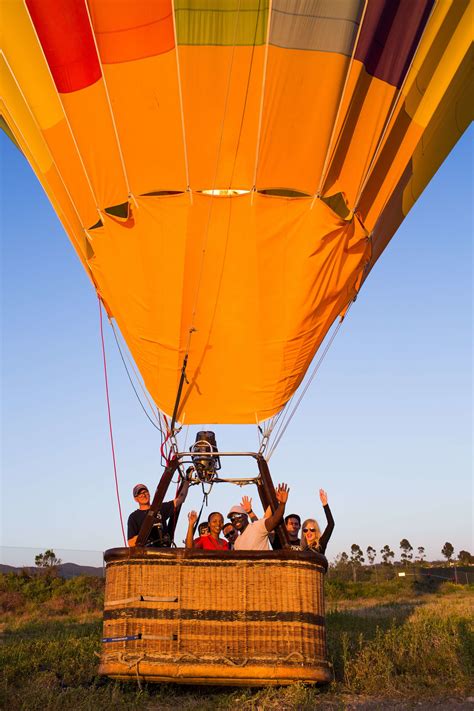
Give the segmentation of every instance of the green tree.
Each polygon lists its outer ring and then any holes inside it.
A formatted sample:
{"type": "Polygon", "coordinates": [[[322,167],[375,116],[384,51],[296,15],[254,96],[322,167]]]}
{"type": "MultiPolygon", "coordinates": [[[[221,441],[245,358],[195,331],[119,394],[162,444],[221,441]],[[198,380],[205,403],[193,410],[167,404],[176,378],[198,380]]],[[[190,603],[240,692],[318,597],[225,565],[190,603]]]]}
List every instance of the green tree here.
{"type": "Polygon", "coordinates": [[[35,556],[35,565],[39,568],[48,573],[53,573],[57,572],[57,567],[62,563],[61,559],[57,558],[53,550],[49,549],[42,553],[35,556]]]}
{"type": "Polygon", "coordinates": [[[417,549],[417,553],[416,560],[420,562],[421,564],[424,562],[425,556],[425,549],[423,546],[419,546],[417,549]]]}
{"type": "Polygon", "coordinates": [[[458,560],[464,565],[468,565],[474,562],[474,558],[468,551],[462,550],[461,550],[458,555],[458,560]]]}
{"type": "Polygon", "coordinates": [[[385,565],[391,565],[392,561],[394,557],[394,553],[387,544],[380,551],[382,558],[382,560],[385,565]]]}
{"type": "Polygon", "coordinates": [[[447,558],[447,561],[450,562],[452,557],[454,553],[454,548],[450,542],[446,542],[441,550],[442,555],[447,558]]]}
{"type": "Polygon", "coordinates": [[[351,554],[350,559],[352,567],[353,579],[355,583],[357,580],[357,569],[364,563],[364,559],[363,552],[359,545],[355,544],[351,544],[351,554]]]}
{"type": "Polygon", "coordinates": [[[334,567],[338,568],[342,568],[347,566],[349,561],[349,557],[347,553],[346,552],[342,552],[336,556],[334,567]]]}
{"type": "Polygon", "coordinates": [[[335,572],[338,579],[345,580],[350,576],[349,565],[349,557],[346,552],[342,552],[336,556],[333,566],[332,566],[335,572]]]}
{"type": "Polygon", "coordinates": [[[370,565],[373,565],[377,554],[376,550],[372,547],[368,546],[366,550],[367,555],[368,559],[370,565]]]}
{"type": "Polygon", "coordinates": [[[412,561],[413,555],[413,548],[407,538],[405,538],[400,541],[401,556],[401,560],[402,564],[407,565],[412,561]]]}
{"type": "Polygon", "coordinates": [[[377,584],[378,582],[378,578],[377,565],[374,565],[377,552],[372,546],[368,546],[366,550],[368,560],[370,565],[375,573],[375,577],[377,584]]]}

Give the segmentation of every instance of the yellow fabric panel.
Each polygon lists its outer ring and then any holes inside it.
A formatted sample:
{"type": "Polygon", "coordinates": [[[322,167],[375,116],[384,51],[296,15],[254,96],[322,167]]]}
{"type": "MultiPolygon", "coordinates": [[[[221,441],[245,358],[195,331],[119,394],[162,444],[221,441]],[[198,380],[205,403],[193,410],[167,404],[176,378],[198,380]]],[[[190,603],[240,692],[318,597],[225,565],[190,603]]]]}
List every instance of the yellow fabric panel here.
{"type": "MultiPolygon", "coordinates": [[[[15,111],[22,122],[21,131],[15,121],[15,117],[9,112],[2,99],[0,100],[0,115],[3,116],[20,149],[30,164],[50,201],[73,245],[89,277],[92,278],[86,259],[88,248],[84,232],[57,169],[48,156],[48,150],[36,125],[25,108],[25,114],[20,111],[15,111]],[[25,115],[30,121],[23,121],[25,115]],[[41,160],[41,165],[37,161],[37,157],[41,160]],[[32,145],[35,152],[31,152],[32,145]]],[[[2,91],[5,86],[2,81],[2,91]]]]}
{"type": "Polygon", "coordinates": [[[289,50],[270,46],[268,53],[268,63],[266,75],[263,126],[258,164],[257,185],[259,189],[286,187],[313,194],[317,191],[331,136],[349,62],[349,58],[339,53],[296,50],[289,50]]]}
{"type": "Polygon", "coordinates": [[[233,187],[239,189],[249,189],[253,185],[255,165],[264,54],[264,47],[192,46],[178,46],[181,74],[191,188],[197,190],[233,187]]]}
{"type": "Polygon", "coordinates": [[[412,177],[404,192],[403,201],[403,214],[407,214],[445,158],[474,118],[474,90],[473,71],[474,51],[472,46],[463,61],[425,131],[421,142],[414,152],[412,159],[412,177]]]}
{"type": "Polygon", "coordinates": [[[34,157],[34,161],[39,171],[46,172],[50,167],[52,163],[52,159],[39,129],[12,75],[4,57],[0,55],[0,94],[11,118],[7,123],[13,131],[12,121],[16,125],[15,136],[20,132],[21,138],[21,146],[28,146],[28,153],[34,157]]]}
{"type": "Polygon", "coordinates": [[[103,69],[114,111],[120,142],[125,160],[132,194],[137,195],[158,190],[185,190],[187,186],[182,121],[177,76],[176,55],[174,51],[157,56],[126,63],[104,65],[103,69]]]}
{"type": "MultiPolygon", "coordinates": [[[[373,231],[373,252],[370,269],[380,256],[404,218],[420,195],[434,174],[473,118],[474,98],[473,65],[474,53],[472,45],[454,75],[451,84],[433,115],[429,124],[423,131],[422,136],[396,186],[387,201],[379,218],[376,211],[368,216],[367,223],[372,230],[371,220],[377,218],[373,231]]],[[[415,125],[412,121],[407,137],[414,129],[415,125]]],[[[388,177],[395,178],[393,173],[388,177]]]]}
{"type": "Polygon", "coordinates": [[[63,111],[52,78],[23,0],[9,0],[2,2],[1,10],[3,30],[1,40],[1,46],[6,59],[19,83],[28,103],[35,115],[40,127],[44,129],[54,125],[63,119],[63,111]]]}
{"type": "MultiPolygon", "coordinates": [[[[409,78],[404,88],[408,93],[406,97],[402,95],[388,127],[373,173],[361,197],[359,207],[364,223],[369,230],[373,229],[387,201],[397,185],[413,154],[423,156],[423,176],[421,180],[424,188],[440,163],[438,153],[445,157],[471,119],[472,107],[468,99],[470,86],[469,77],[469,59],[462,70],[461,63],[465,62],[471,46],[470,36],[471,32],[469,13],[463,3],[450,6],[450,13],[435,13],[433,17],[437,32],[433,33],[430,22],[427,29],[431,44],[429,53],[424,52],[424,62],[417,54],[417,60],[412,66],[409,78]],[[444,138],[437,149],[430,147],[425,128],[438,110],[442,113],[451,110],[451,119],[443,122],[444,138]],[[468,111],[465,119],[456,119],[460,99],[468,111]],[[416,70],[420,76],[420,80],[415,82],[412,75],[416,70]],[[463,89],[459,90],[458,82],[462,82],[463,89]]],[[[439,120],[433,123],[439,128],[439,120]]]]}
{"type": "Polygon", "coordinates": [[[90,226],[97,221],[97,210],[66,120],[63,109],[26,10],[23,4],[15,0],[11,0],[2,7],[3,20],[10,23],[15,32],[5,32],[3,49],[9,66],[5,71],[13,73],[15,82],[21,89],[9,83],[8,94],[4,94],[6,102],[15,113],[15,120],[19,129],[30,134],[32,141],[29,147],[42,171],[48,170],[51,160],[55,162],[57,169],[69,191],[84,226],[90,226]],[[44,141],[37,134],[36,128],[30,133],[29,124],[33,119],[41,130],[49,150],[44,153],[44,141]],[[15,110],[15,106],[21,106],[22,118],[15,110]]]}
{"type": "Polygon", "coordinates": [[[194,194],[192,206],[188,194],[169,198],[138,198],[138,209],[133,209],[133,228],[125,228],[119,221],[104,215],[104,227],[90,233],[94,254],[89,263],[101,292],[109,303],[148,388],[160,408],[171,415],[190,328],[196,329],[191,338],[187,375],[189,382],[184,391],[179,420],[189,423],[208,422],[251,423],[274,415],[287,401],[302,377],[328,327],[354,296],[356,284],[370,256],[365,230],[356,221],[344,222],[319,200],[310,210],[311,200],[292,200],[257,195],[223,199],[194,194]]]}
{"type": "Polygon", "coordinates": [[[436,108],[440,103],[458,68],[468,52],[473,40],[474,14],[473,10],[474,6],[472,2],[465,10],[447,46],[444,50],[442,58],[432,74],[430,85],[430,91],[426,91],[413,117],[416,122],[423,126],[427,126],[436,108]]]}
{"type": "Polygon", "coordinates": [[[339,120],[340,129],[336,130],[337,144],[323,189],[321,194],[328,196],[338,192],[344,192],[350,210],[356,207],[355,202],[374,155],[396,95],[397,88],[375,77],[371,77],[360,62],[354,61],[351,68],[351,76],[347,87],[343,104],[344,108],[341,112],[339,120]]]}
{"type": "Polygon", "coordinates": [[[94,84],[78,91],[61,95],[62,102],[72,130],[96,199],[96,204],[102,209],[125,202],[128,197],[128,190],[111,115],[102,78],[94,84]]]}
{"type": "Polygon", "coordinates": [[[468,19],[465,14],[471,0],[438,0],[429,19],[406,79],[403,89],[406,99],[406,112],[413,117],[438,65],[443,59],[444,53],[460,22],[468,19]]]}

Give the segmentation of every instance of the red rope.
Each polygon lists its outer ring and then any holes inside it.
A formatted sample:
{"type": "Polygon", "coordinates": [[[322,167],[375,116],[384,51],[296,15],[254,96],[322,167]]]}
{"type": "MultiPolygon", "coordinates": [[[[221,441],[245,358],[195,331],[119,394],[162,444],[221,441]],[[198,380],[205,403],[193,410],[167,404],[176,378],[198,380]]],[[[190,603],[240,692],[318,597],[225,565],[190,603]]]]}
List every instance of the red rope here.
{"type": "Polygon", "coordinates": [[[100,320],[100,329],[102,348],[104,372],[104,376],[106,393],[108,416],[109,430],[113,463],[114,471],[116,493],[121,527],[125,548],[127,545],[127,541],[125,535],[122,512],[119,491],[117,470],[114,443],[112,425],[110,404],[107,369],[104,337],[103,328],[102,307],[100,297],[98,297],[100,320]]]}
{"type": "Polygon", "coordinates": [[[161,455],[165,460],[166,466],[169,464],[170,460],[168,456],[164,450],[166,444],[171,435],[171,432],[168,432],[168,433],[160,448],[161,455]]]}

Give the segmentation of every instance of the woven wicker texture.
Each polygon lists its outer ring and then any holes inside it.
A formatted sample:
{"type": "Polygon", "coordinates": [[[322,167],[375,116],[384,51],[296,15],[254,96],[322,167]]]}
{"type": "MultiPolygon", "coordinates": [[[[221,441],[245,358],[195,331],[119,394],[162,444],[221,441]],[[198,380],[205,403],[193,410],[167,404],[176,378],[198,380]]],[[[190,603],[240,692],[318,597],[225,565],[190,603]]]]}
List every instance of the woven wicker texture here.
{"type": "Polygon", "coordinates": [[[287,683],[293,680],[326,681],[331,678],[326,658],[323,585],[324,570],[317,558],[296,552],[221,555],[210,551],[204,555],[182,550],[117,553],[107,562],[104,622],[104,641],[100,673],[122,678],[138,674],[148,679],[190,681],[194,683],[239,683],[287,683]],[[110,641],[118,637],[128,638],[120,641],[110,641]]]}

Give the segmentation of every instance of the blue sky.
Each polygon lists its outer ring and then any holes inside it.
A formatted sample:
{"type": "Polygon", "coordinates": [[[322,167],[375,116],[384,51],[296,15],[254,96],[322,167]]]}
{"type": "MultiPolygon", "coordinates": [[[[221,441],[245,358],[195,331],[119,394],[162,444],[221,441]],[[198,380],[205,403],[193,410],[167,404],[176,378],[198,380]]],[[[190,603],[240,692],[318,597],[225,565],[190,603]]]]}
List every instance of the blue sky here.
{"type": "MultiPolygon", "coordinates": [[[[424,546],[430,558],[441,558],[440,549],[448,539],[457,551],[472,548],[472,126],[427,187],[367,280],[331,348],[317,376],[270,463],[274,481],[288,481],[291,491],[288,509],[321,520],[322,511],[317,494],[319,487],[326,488],[337,525],[327,552],[330,559],[354,543],[379,549],[387,543],[399,554],[399,541],[406,536],[414,547],[424,546]]],[[[1,210],[2,496],[1,545],[43,549],[101,550],[121,544],[107,421],[96,296],[54,212],[25,159],[2,133],[0,139],[2,170],[1,210]]],[[[159,439],[135,400],[107,324],[106,333],[112,411],[122,504],[125,518],[134,507],[130,488],[139,481],[154,487],[160,475],[159,439]]],[[[221,450],[254,450],[258,447],[255,427],[215,427],[221,450]]],[[[246,491],[224,485],[213,487],[208,510],[227,511],[246,491]]],[[[195,486],[184,506],[176,540],[183,539],[187,511],[201,506],[201,491],[195,486]]]]}

